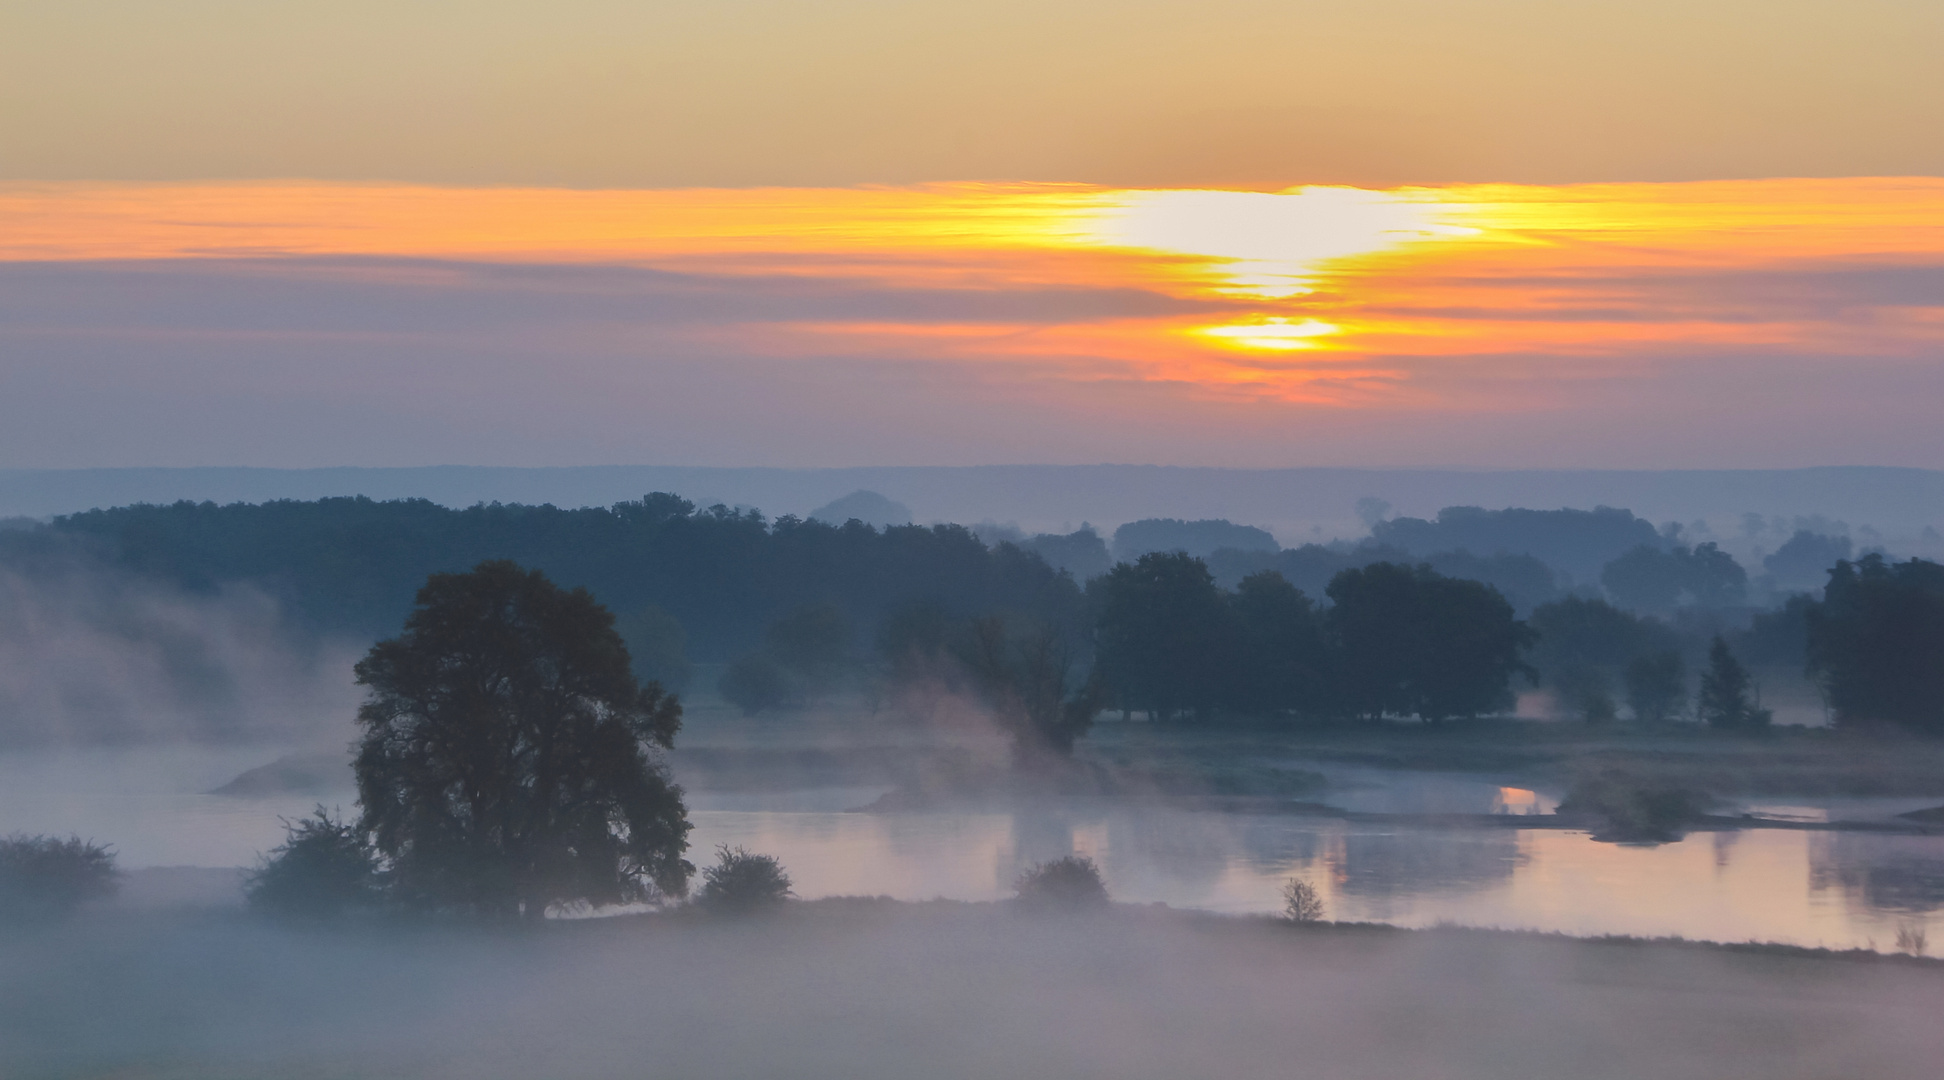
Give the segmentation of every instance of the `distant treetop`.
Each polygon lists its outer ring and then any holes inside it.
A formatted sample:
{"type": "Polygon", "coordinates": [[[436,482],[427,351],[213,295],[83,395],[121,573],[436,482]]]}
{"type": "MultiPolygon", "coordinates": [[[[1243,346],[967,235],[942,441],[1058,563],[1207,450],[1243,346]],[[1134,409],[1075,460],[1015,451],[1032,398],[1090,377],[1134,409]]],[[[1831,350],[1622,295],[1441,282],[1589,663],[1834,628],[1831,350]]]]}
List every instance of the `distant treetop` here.
{"type": "Polygon", "coordinates": [[[1113,553],[1117,562],[1133,562],[1143,555],[1158,552],[1183,552],[1198,558],[1205,558],[1220,549],[1277,552],[1281,547],[1272,534],[1261,528],[1235,524],[1225,519],[1187,520],[1158,518],[1139,520],[1122,525],[1114,532],[1113,553]]]}
{"type": "Polygon", "coordinates": [[[809,520],[840,526],[851,520],[856,520],[876,528],[913,524],[912,512],[905,505],[872,491],[859,490],[828,503],[810,512],[809,520]]]}
{"type": "Polygon", "coordinates": [[[1596,581],[1604,565],[1638,546],[1663,547],[1668,543],[1651,523],[1627,510],[1601,506],[1591,510],[1486,509],[1473,506],[1453,506],[1440,511],[1435,521],[1409,517],[1376,522],[1372,527],[1372,540],[1422,557],[1436,552],[1465,551],[1485,556],[1503,553],[1532,555],[1582,581],[1596,581]]]}

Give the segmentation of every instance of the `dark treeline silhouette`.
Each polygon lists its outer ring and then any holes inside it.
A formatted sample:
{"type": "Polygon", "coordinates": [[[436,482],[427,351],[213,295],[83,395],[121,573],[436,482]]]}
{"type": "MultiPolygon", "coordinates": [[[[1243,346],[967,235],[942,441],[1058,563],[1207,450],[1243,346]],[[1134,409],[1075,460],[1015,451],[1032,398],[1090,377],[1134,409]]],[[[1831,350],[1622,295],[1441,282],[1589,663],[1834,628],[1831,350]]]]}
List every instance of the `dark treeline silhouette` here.
{"type": "Polygon", "coordinates": [[[802,610],[828,605],[865,634],[892,610],[920,599],[940,604],[956,615],[1023,614],[1071,631],[1084,619],[1080,588],[1037,556],[1005,543],[990,547],[959,526],[872,528],[857,522],[838,526],[786,516],[769,523],[755,510],[699,509],[675,495],[657,494],[607,507],[566,510],[548,506],[484,505],[455,511],[421,499],[386,502],[352,498],[227,505],[181,503],[91,511],[58,519],[47,529],[11,531],[0,537],[0,557],[18,567],[59,551],[75,552],[189,589],[210,591],[228,582],[250,582],[272,593],[301,625],[315,632],[372,641],[402,620],[415,592],[431,572],[464,570],[486,559],[512,559],[569,586],[586,587],[616,614],[636,653],[652,653],[633,633],[666,639],[672,616],[689,654],[702,661],[728,661],[761,647],[773,623],[802,610]]]}
{"type": "MultiPolygon", "coordinates": [[[[50,567],[102,566],[127,579],[209,594],[243,582],[275,596],[292,627],[363,644],[398,626],[425,576],[506,558],[588,591],[613,613],[637,674],[679,693],[690,685],[695,664],[720,665],[709,684],[750,713],[856,692],[878,695],[915,677],[985,702],[1030,752],[1071,746],[1091,702],[1162,716],[1249,714],[1448,717],[1500,710],[1526,662],[1566,717],[1652,721],[1701,718],[1701,679],[1718,675],[1710,645],[1720,635],[1747,678],[1744,718],[1760,714],[1761,683],[1783,684],[1799,708],[1821,690],[1836,720],[1940,730],[1934,563],[1891,564],[1877,554],[1835,564],[1826,598],[1796,594],[1767,612],[1748,608],[1749,575],[1714,544],[1685,545],[1625,511],[1444,510],[1436,520],[1375,520],[1371,540],[1281,549],[1267,533],[1228,522],[1149,520],[1122,528],[1114,539],[1176,546],[1109,567],[1106,544],[1093,528],[1029,537],[1009,526],[829,524],[718,506],[701,509],[674,495],[655,494],[602,509],[489,504],[455,511],[426,501],[376,502],[361,498],[223,506],[185,503],[91,511],[0,533],[0,569],[31,576],[50,567]]],[[[1808,567],[1850,549],[1847,541],[1802,530],[1765,565],[1765,581],[1810,584],[1808,567]]]]}
{"type": "Polygon", "coordinates": [[[1428,566],[1446,576],[1481,581],[1494,587],[1523,614],[1555,598],[1560,590],[1553,570],[1534,555],[1502,553],[1483,557],[1464,550],[1442,550],[1420,555],[1373,541],[1355,545],[1309,545],[1277,551],[1226,549],[1215,551],[1206,560],[1219,585],[1235,589],[1244,577],[1271,570],[1308,595],[1323,597],[1331,580],[1345,570],[1383,562],[1428,566]]]}
{"type": "Polygon", "coordinates": [[[1220,589],[1203,560],[1178,552],[1143,555],[1089,584],[1096,615],[1096,672],[1106,703],[1164,718],[1188,714],[1206,718],[1218,710],[1303,716],[1414,717],[1432,721],[1506,711],[1513,703],[1512,677],[1527,671],[1520,654],[1533,636],[1500,593],[1483,583],[1446,577],[1428,567],[1381,563],[1339,571],[1327,587],[1328,606],[1321,609],[1274,570],[1245,577],[1234,591],[1220,589]]]}
{"type": "Polygon", "coordinates": [[[1893,564],[1880,555],[1868,555],[1856,562],[1842,561],[1831,571],[1822,602],[1804,607],[1809,671],[1821,681],[1837,722],[1854,726],[1894,725],[1926,734],[1944,734],[1944,565],[1917,559],[1893,564]]]}

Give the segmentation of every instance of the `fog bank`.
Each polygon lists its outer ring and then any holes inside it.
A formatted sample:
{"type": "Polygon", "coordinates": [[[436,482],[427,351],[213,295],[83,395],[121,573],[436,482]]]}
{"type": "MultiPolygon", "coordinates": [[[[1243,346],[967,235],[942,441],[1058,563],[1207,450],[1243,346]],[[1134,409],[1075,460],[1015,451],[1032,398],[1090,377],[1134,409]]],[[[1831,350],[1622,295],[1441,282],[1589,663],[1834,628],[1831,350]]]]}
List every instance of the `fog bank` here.
{"type": "Polygon", "coordinates": [[[109,1073],[124,1077],[340,1076],[519,1078],[758,1076],[861,1079],[880,1077],[1326,1077],[1330,1080],[1535,1077],[1783,1080],[1842,1075],[1887,1080],[1933,1076],[1944,1038],[1931,1016],[1944,976],[1936,964],[1749,954],[1688,947],[1608,945],[1457,932],[1294,931],[1279,925],[1125,908],[1093,920],[1027,919],[1000,907],[839,901],[805,906],[770,922],[739,923],[650,916],[506,937],[450,931],[284,931],[228,916],[121,916],[0,943],[0,1071],[9,1076],[109,1073]]]}
{"type": "Polygon", "coordinates": [[[301,738],[324,729],[341,730],[356,707],[351,647],[298,639],[276,601],[248,585],[227,585],[204,594],[185,592],[136,575],[75,560],[28,574],[0,568],[0,745],[280,738],[301,738]]]}

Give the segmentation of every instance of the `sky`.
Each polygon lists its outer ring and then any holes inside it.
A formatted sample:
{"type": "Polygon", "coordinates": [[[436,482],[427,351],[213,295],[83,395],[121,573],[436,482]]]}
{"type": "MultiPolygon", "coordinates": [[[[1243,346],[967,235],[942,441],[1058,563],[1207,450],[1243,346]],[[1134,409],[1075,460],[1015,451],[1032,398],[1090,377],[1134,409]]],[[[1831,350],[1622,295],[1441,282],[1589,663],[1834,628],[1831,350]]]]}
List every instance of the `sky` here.
{"type": "Polygon", "coordinates": [[[142,465],[690,464],[805,465],[1137,462],[1249,466],[1655,467],[1944,466],[1944,139],[1944,5],[1912,3],[1162,2],[825,2],[134,3],[81,1],[0,9],[0,468],[142,465]]]}

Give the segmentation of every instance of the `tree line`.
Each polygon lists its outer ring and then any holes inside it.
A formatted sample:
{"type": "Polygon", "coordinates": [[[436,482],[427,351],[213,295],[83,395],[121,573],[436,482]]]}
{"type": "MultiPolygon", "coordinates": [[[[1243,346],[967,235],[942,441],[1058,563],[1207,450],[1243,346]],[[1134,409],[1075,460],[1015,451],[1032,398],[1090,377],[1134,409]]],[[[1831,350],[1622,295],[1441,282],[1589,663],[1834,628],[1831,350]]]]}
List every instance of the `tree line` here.
{"type": "MultiPolygon", "coordinates": [[[[1804,664],[1839,722],[1944,730],[1938,704],[1937,564],[1870,556],[1836,563],[1825,598],[1796,597],[1738,633],[1722,615],[1697,620],[1665,606],[1686,597],[1728,605],[1740,595],[1747,576],[1712,545],[1642,544],[1652,528],[1622,511],[1488,512],[1456,508],[1434,522],[1388,521],[1377,539],[1413,547],[1525,530],[1600,568],[1613,602],[1559,590],[1539,558],[1447,551],[1417,559],[1400,548],[1216,550],[1205,560],[1163,551],[1115,565],[1083,586],[1031,550],[954,525],[873,527],[778,518],[658,493],[605,508],[487,505],[455,510],[421,500],[334,499],[225,506],[186,503],[92,511],[0,535],[0,562],[21,573],[60,559],[90,559],[197,591],[245,580],[274,594],[297,623],[321,634],[374,640],[398,624],[426,576],[508,558],[601,598],[633,656],[637,676],[682,689],[692,661],[731,665],[737,695],[764,708],[857,682],[859,672],[954,671],[954,683],[1070,743],[1074,712],[1087,702],[1154,715],[1418,716],[1433,719],[1499,711],[1534,673],[1569,714],[1591,720],[1699,715],[1702,677],[1735,683],[1712,657],[1717,632],[1733,660],[1771,668],[1804,664]]],[[[1756,688],[1743,670],[1750,704],[1737,715],[1759,716],[1756,688]]]]}
{"type": "Polygon", "coordinates": [[[1325,590],[1329,604],[1321,607],[1274,570],[1246,576],[1233,591],[1220,589],[1204,561],[1181,553],[1156,553],[1120,565],[1090,585],[1098,677],[1109,706],[1162,719],[1224,712],[1353,717],[1413,716],[1432,721],[1504,711],[1513,704],[1513,679],[1532,675],[1521,655],[1535,635],[1497,590],[1480,582],[1447,577],[1428,567],[1384,562],[1339,571],[1325,590]]]}
{"type": "Polygon", "coordinates": [[[374,501],[363,497],[225,505],[182,502],[167,506],[139,505],[63,516],[45,528],[0,532],[0,562],[26,572],[62,558],[94,559],[193,591],[213,591],[227,583],[248,582],[274,595],[294,622],[318,635],[373,641],[399,626],[416,591],[432,572],[461,572],[487,559],[508,559],[601,597],[638,653],[670,652],[664,639],[678,634],[675,651],[705,662],[725,662],[761,646],[767,627],[790,613],[821,606],[835,608],[850,625],[873,627],[890,611],[922,598],[965,616],[1008,611],[1074,629],[1085,616],[1080,587],[1037,555],[1009,543],[986,544],[965,527],[836,525],[719,506],[703,508],[672,494],[656,493],[601,509],[492,504],[452,510],[425,500],[374,501]]]}
{"type": "Polygon", "coordinates": [[[1944,734],[1944,566],[1918,559],[1896,564],[1877,554],[1835,563],[1822,600],[1802,594],[1737,634],[1715,621],[1683,623],[1628,611],[1600,598],[1571,595],[1538,607],[1523,621],[1500,592],[1486,583],[1445,576],[1428,565],[1382,562],[1340,570],[1329,580],[1321,605],[1273,570],[1248,575],[1233,590],[1221,588],[1203,560],[1181,553],[1146,555],[1088,583],[1096,701],[1161,719],[1228,713],[1316,718],[1414,717],[1429,721],[1505,712],[1522,683],[1549,689],[1563,715],[1595,723],[1619,720],[1623,702],[1635,722],[1657,723],[1690,718],[1724,730],[1760,730],[1773,721],[1743,656],[1771,664],[1795,664],[1824,696],[1835,724],[1944,734]]]}

